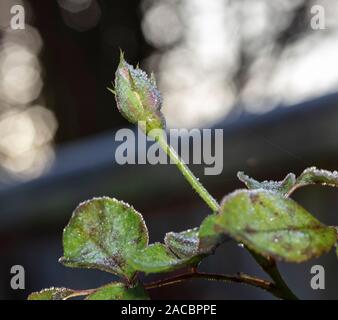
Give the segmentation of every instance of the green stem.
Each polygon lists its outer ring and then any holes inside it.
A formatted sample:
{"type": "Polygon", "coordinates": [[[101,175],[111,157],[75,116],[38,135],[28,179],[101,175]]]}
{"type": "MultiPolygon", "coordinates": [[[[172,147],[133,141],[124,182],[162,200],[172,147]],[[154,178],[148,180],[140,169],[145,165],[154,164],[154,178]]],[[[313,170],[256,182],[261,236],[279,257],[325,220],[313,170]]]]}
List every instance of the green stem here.
{"type": "MultiPolygon", "coordinates": [[[[193,188],[200,196],[212,210],[213,212],[217,212],[219,209],[219,204],[210,194],[199,181],[176,152],[167,142],[165,133],[164,129],[159,132],[156,132],[153,137],[161,147],[164,151],[172,160],[176,165],[183,175],[193,188]]],[[[264,271],[268,273],[274,282],[275,288],[272,290],[267,290],[280,298],[293,300],[298,299],[289,288],[282,278],[274,261],[271,258],[271,261],[249,250],[256,260],[258,264],[262,267],[264,271]]],[[[196,273],[191,273],[193,274],[189,274],[188,278],[195,277],[200,277],[200,274],[196,273]]],[[[266,289],[262,283],[256,283],[256,286],[266,289]]],[[[239,282],[244,282],[242,281],[237,281],[233,279],[234,281],[239,282]]],[[[178,280],[181,280],[180,276],[178,280]]],[[[186,274],[183,278],[185,279],[186,274]]]]}
{"type": "Polygon", "coordinates": [[[218,211],[219,207],[217,202],[210,194],[201,183],[195,176],[176,152],[167,142],[164,131],[163,130],[162,134],[157,135],[154,137],[155,139],[164,151],[171,159],[174,162],[185,178],[191,185],[193,188],[200,196],[211,209],[214,212],[218,211]]]}
{"type": "Polygon", "coordinates": [[[281,293],[282,293],[281,298],[288,300],[299,300],[297,296],[293,293],[284,280],[281,275],[276,265],[268,272],[268,273],[276,285],[279,289],[281,293]]]}
{"type": "Polygon", "coordinates": [[[256,261],[261,267],[271,278],[274,282],[276,286],[279,290],[281,294],[281,298],[288,300],[298,300],[298,298],[291,290],[285,282],[280,273],[277,267],[275,260],[271,257],[267,258],[262,256],[258,254],[246,247],[247,249],[256,261]]]}

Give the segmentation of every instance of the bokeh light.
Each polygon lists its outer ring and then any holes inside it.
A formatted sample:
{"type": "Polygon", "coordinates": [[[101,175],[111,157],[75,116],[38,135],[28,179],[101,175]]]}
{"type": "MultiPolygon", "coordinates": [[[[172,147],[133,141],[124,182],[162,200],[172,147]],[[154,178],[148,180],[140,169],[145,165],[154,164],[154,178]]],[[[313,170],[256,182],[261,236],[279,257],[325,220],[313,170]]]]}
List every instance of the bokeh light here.
{"type": "Polygon", "coordinates": [[[36,99],[40,94],[42,87],[41,70],[37,56],[31,52],[29,50],[26,46],[5,41],[3,48],[0,52],[0,68],[1,74],[0,91],[4,99],[11,103],[27,104],[36,99]]]}
{"type": "Polygon", "coordinates": [[[148,41],[152,44],[157,47],[168,46],[173,44],[181,38],[183,30],[183,26],[174,5],[170,3],[160,2],[150,7],[150,9],[146,11],[142,23],[142,28],[145,36],[148,41]]]}
{"type": "Polygon", "coordinates": [[[143,13],[143,30],[146,40],[158,50],[144,61],[144,67],[157,72],[159,85],[164,97],[164,108],[169,126],[204,126],[231,115],[237,115],[244,111],[259,114],[266,113],[282,105],[287,105],[336,91],[338,87],[338,73],[333,67],[337,50],[338,26],[336,15],[338,8],[338,2],[327,0],[312,1],[298,0],[240,0],[236,1],[218,0],[209,1],[197,0],[188,0],[181,2],[166,0],[144,0],[142,5],[143,13]],[[320,5],[324,7],[326,30],[312,30],[311,25],[311,9],[313,5],[320,5]]]}
{"type": "Polygon", "coordinates": [[[57,0],[61,10],[61,15],[65,24],[69,27],[79,32],[83,32],[95,27],[98,24],[101,17],[101,10],[96,0],[57,0]]]}
{"type": "Polygon", "coordinates": [[[72,13],[78,13],[87,9],[88,9],[93,1],[91,0],[58,0],[60,7],[72,13]]]}
{"type": "Polygon", "coordinates": [[[57,127],[57,121],[52,111],[46,106],[40,104],[43,100],[43,85],[42,68],[39,57],[43,44],[41,37],[37,29],[32,26],[26,18],[32,16],[28,11],[25,18],[25,29],[11,30],[10,25],[11,16],[10,11],[11,5],[16,4],[24,5],[26,11],[30,9],[25,2],[2,1],[1,6],[5,9],[1,11],[0,22],[1,30],[0,47],[0,183],[8,183],[12,181],[33,179],[44,173],[52,164],[54,157],[53,141],[57,127]]]}

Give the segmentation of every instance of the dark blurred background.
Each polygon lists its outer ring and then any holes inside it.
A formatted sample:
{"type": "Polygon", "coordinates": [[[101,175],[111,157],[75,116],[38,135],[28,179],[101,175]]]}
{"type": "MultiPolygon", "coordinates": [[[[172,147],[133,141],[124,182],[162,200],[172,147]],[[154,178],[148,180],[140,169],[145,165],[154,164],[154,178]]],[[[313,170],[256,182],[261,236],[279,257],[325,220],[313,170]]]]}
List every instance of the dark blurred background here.
{"type": "MultiPolygon", "coordinates": [[[[191,166],[218,200],[226,193],[243,186],[236,180],[236,171],[243,170],[258,179],[281,179],[290,171],[300,173],[304,168],[314,165],[328,169],[338,169],[338,71],[337,64],[338,42],[338,3],[334,0],[184,0],[123,0],[105,1],[93,0],[23,1],[1,0],[0,9],[0,299],[24,299],[32,291],[51,286],[66,286],[80,289],[98,286],[112,279],[111,275],[92,270],[68,269],[56,262],[62,254],[62,230],[79,202],[95,196],[107,195],[126,201],[143,213],[150,232],[150,242],[162,240],[166,231],[179,231],[198,225],[210,211],[191,189],[173,165],[134,165],[120,166],[114,162],[114,133],[118,128],[130,126],[117,111],[113,97],[106,88],[113,80],[120,48],[124,50],[128,61],[156,74],[157,81],[164,98],[164,110],[169,128],[224,128],[224,170],[220,176],[203,176],[203,166],[191,166]],[[17,264],[24,266],[26,273],[26,290],[12,290],[10,286],[10,267],[17,264]],[[26,26],[24,30],[10,29],[11,7],[17,3],[25,7],[26,26]],[[325,11],[325,29],[312,29],[311,24],[315,4],[325,11]]],[[[332,252],[320,258],[301,265],[280,263],[281,270],[290,286],[302,299],[336,299],[338,295],[337,256],[332,252]],[[315,264],[322,264],[326,272],[326,289],[314,291],[310,286],[310,267],[315,264]]],[[[227,285],[196,280],[192,282],[150,291],[152,298],[241,299],[271,299],[270,295],[251,287],[234,284],[227,285]]],[[[233,273],[241,271],[265,277],[247,252],[230,240],[202,263],[201,268],[210,272],[233,273]]],[[[338,225],[338,191],[330,188],[309,187],[297,192],[294,197],[324,223],[338,225]]]]}

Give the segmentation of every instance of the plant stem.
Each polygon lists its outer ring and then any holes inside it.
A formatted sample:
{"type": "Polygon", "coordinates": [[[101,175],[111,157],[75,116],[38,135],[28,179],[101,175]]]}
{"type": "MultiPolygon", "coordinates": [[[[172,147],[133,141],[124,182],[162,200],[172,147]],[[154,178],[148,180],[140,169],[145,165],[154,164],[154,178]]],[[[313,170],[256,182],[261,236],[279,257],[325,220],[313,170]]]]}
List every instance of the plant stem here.
{"type": "MultiPolygon", "coordinates": [[[[216,275],[194,272],[181,275],[163,282],[159,281],[160,286],[166,285],[182,281],[183,280],[194,278],[206,278],[209,276],[208,280],[218,280],[247,283],[266,290],[278,297],[284,299],[289,299],[293,300],[298,299],[289,288],[283,279],[278,270],[277,266],[273,260],[269,260],[249,250],[263,270],[268,273],[274,282],[272,284],[264,280],[259,279],[243,274],[236,277],[232,276],[216,275]],[[269,286],[274,285],[273,290],[269,286]]],[[[171,158],[183,175],[193,188],[213,211],[216,212],[219,210],[219,204],[210,194],[199,181],[172,147],[167,143],[165,131],[161,129],[160,134],[156,133],[153,137],[170,158],[171,158]]]]}
{"type": "Polygon", "coordinates": [[[145,289],[149,290],[150,289],[158,288],[179,283],[193,279],[202,279],[214,281],[229,282],[240,283],[250,285],[264,290],[270,293],[279,298],[283,298],[284,296],[277,286],[273,283],[265,280],[250,276],[246,274],[240,273],[237,275],[229,275],[217,274],[200,272],[194,271],[196,272],[191,272],[182,274],[169,278],[149,283],[145,285],[145,289]]]}
{"type": "Polygon", "coordinates": [[[272,257],[266,258],[261,255],[258,254],[246,247],[247,249],[256,261],[261,267],[271,278],[279,289],[281,293],[281,298],[288,300],[298,300],[298,298],[291,290],[287,285],[281,275],[278,269],[275,261],[272,257]]]}
{"type": "Polygon", "coordinates": [[[219,207],[217,202],[210,194],[196,177],[176,152],[167,142],[165,137],[165,133],[163,130],[162,134],[157,135],[154,137],[155,139],[164,151],[171,159],[176,165],[183,175],[193,188],[200,196],[211,209],[214,212],[218,211],[219,207]]]}
{"type": "Polygon", "coordinates": [[[284,280],[281,275],[276,265],[268,272],[268,273],[274,282],[275,284],[279,289],[281,293],[281,298],[288,300],[299,300],[297,296],[293,293],[284,280]]]}
{"type": "Polygon", "coordinates": [[[305,183],[301,184],[296,184],[289,190],[285,196],[286,198],[290,197],[292,193],[293,193],[299,188],[303,187],[307,185],[308,184],[305,183]]]}

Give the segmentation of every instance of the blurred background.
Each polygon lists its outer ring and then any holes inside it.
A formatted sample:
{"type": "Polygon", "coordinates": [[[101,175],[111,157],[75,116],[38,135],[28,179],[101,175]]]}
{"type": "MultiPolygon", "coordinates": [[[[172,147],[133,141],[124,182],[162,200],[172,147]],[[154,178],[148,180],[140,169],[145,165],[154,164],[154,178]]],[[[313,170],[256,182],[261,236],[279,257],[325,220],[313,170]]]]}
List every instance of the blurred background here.
{"type": "MultiPolygon", "coordinates": [[[[167,231],[179,231],[198,225],[210,211],[191,189],[173,165],[132,165],[120,166],[114,162],[114,131],[130,125],[117,112],[112,94],[106,89],[113,79],[119,56],[119,48],[124,49],[128,62],[139,65],[148,72],[154,71],[164,99],[163,109],[169,128],[224,128],[224,168],[221,176],[203,176],[203,166],[190,166],[209,190],[219,199],[227,192],[243,187],[236,178],[236,172],[241,170],[258,179],[282,179],[289,171],[300,173],[304,168],[314,165],[328,169],[338,169],[338,3],[334,0],[141,0],[93,0],[23,1],[1,0],[0,5],[0,299],[25,299],[30,292],[51,286],[86,288],[102,285],[114,277],[98,271],[65,268],[56,261],[62,254],[62,230],[78,203],[95,196],[112,196],[130,203],[143,214],[149,229],[151,242],[161,241],[167,231]],[[10,267],[17,264],[24,266],[26,274],[26,290],[12,290],[10,286],[10,267]],[[13,30],[11,7],[21,4],[25,11],[25,28],[13,30]],[[316,5],[325,10],[325,29],[311,27],[316,5]]],[[[309,299],[338,299],[337,256],[332,252],[320,258],[301,265],[280,263],[281,270],[286,280],[299,297],[309,299]],[[323,265],[326,272],[326,289],[314,291],[310,286],[310,267],[315,264],[323,265]]],[[[201,299],[271,299],[270,295],[251,287],[234,284],[227,285],[197,280],[192,282],[150,291],[152,298],[201,299]]],[[[266,277],[246,251],[229,241],[203,262],[200,269],[211,272],[232,273],[240,271],[266,277]]],[[[294,198],[324,223],[338,226],[338,189],[309,187],[296,192],[294,198]]]]}

